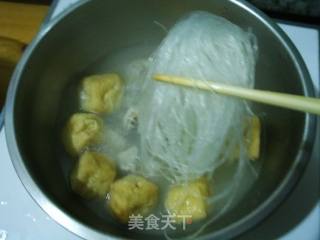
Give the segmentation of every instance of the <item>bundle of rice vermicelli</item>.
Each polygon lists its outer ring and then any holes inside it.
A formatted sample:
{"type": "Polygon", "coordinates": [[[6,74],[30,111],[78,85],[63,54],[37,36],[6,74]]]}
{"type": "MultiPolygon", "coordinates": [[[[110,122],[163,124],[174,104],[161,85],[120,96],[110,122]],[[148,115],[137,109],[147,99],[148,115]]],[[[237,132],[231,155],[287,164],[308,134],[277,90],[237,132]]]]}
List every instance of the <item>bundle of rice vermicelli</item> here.
{"type": "Polygon", "coordinates": [[[249,88],[253,88],[257,48],[255,37],[251,32],[247,32],[223,18],[204,12],[194,12],[177,23],[171,30],[151,58],[151,62],[144,80],[140,98],[138,102],[140,145],[140,157],[137,163],[140,167],[142,172],[151,176],[162,176],[173,182],[181,182],[200,177],[206,174],[212,174],[232,157],[235,151],[239,151],[239,162],[247,161],[243,137],[245,129],[245,119],[252,114],[247,103],[241,100],[219,95],[212,92],[200,92],[196,89],[189,89],[153,81],[152,76],[157,73],[162,73],[180,76],[185,76],[206,82],[211,81],[249,88]]]}

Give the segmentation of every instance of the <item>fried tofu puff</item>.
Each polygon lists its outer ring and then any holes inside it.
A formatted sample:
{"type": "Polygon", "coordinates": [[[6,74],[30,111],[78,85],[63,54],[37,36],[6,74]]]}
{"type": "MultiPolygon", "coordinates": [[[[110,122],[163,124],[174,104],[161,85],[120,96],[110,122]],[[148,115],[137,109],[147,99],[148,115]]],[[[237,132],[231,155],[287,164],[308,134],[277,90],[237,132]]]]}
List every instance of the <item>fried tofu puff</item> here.
{"type": "Polygon", "coordinates": [[[91,152],[85,152],[80,158],[78,162],[72,172],[70,178],[71,187],[73,191],[77,193],[81,196],[88,199],[97,198],[104,198],[110,190],[110,187],[116,176],[116,170],[114,162],[106,156],[99,153],[91,152]]]}
{"type": "Polygon", "coordinates": [[[248,120],[248,124],[249,126],[247,131],[245,135],[245,139],[247,148],[247,152],[250,160],[256,160],[258,159],[260,155],[261,135],[261,122],[259,118],[255,116],[253,117],[252,117],[248,120]]]}
{"type": "Polygon", "coordinates": [[[187,183],[179,185],[175,185],[171,186],[167,194],[165,201],[165,206],[168,212],[174,216],[177,223],[181,223],[184,219],[189,221],[190,220],[194,221],[203,219],[207,217],[207,198],[210,194],[208,183],[205,177],[200,178],[200,179],[187,183]]]}
{"type": "Polygon", "coordinates": [[[80,97],[81,108],[86,111],[96,113],[112,113],[119,104],[120,100],[121,100],[123,84],[121,79],[118,74],[103,74],[99,75],[95,75],[89,76],[83,79],[82,86],[80,97]]]}
{"type": "Polygon", "coordinates": [[[158,196],[158,188],[155,184],[144,178],[140,176],[133,175],[129,175],[125,177],[116,181],[111,185],[110,194],[109,206],[113,214],[122,222],[127,222],[131,214],[146,216],[150,212],[157,202],[158,196]]]}
{"type": "Polygon", "coordinates": [[[63,142],[65,146],[66,151],[73,156],[78,156],[88,147],[95,144],[99,144],[102,140],[102,135],[104,128],[103,122],[101,118],[94,114],[88,113],[77,113],[72,115],[68,121],[63,131],[63,142]]]}
{"type": "MultiPolygon", "coordinates": [[[[261,122],[259,118],[255,116],[248,118],[245,123],[245,127],[244,137],[243,139],[245,143],[245,148],[247,155],[250,160],[255,160],[259,159],[260,155],[261,135],[261,122]]],[[[240,158],[240,147],[236,146],[234,150],[233,150],[230,158],[231,162],[240,158]]]]}

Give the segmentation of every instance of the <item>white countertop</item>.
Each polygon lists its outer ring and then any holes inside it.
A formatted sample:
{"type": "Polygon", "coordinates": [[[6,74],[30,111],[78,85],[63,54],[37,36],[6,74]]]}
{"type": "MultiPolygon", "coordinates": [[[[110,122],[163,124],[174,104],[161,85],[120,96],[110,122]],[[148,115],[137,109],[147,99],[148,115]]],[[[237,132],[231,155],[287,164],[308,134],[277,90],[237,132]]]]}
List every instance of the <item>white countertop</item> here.
{"type": "MultiPolygon", "coordinates": [[[[45,213],[40,208],[27,193],[15,172],[9,157],[5,139],[5,133],[3,129],[0,133],[0,240],[8,240],[63,239],[71,239],[76,240],[80,239],[55,222],[45,213]]],[[[299,239],[310,240],[316,240],[320,239],[320,205],[319,200],[320,178],[320,150],[319,148],[314,151],[312,159],[307,168],[306,172],[297,187],[286,201],[268,218],[256,228],[243,236],[243,239],[273,239],[281,233],[281,240],[295,240],[299,239]]],[[[319,33],[316,29],[279,24],[290,37],[302,55],[306,63],[309,70],[318,94],[319,94],[319,33]]],[[[65,0],[57,2],[56,8],[52,13],[52,17],[54,17],[77,0],[65,0]]],[[[318,146],[320,146],[318,138],[318,146]]]]}

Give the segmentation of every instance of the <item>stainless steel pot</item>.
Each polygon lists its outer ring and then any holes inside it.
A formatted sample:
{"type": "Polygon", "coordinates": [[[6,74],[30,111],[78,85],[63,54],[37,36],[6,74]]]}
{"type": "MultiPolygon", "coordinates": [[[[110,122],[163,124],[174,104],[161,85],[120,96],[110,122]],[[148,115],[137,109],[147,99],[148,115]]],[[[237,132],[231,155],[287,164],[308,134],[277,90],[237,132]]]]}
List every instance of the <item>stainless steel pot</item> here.
{"type": "MultiPolygon", "coordinates": [[[[40,207],[65,228],[86,239],[128,238],[151,239],[161,239],[164,235],[147,232],[134,233],[113,221],[103,219],[95,214],[72,193],[64,177],[59,161],[61,157],[56,149],[60,142],[59,108],[69,99],[62,94],[75,77],[80,78],[83,70],[90,64],[114,50],[142,43],[148,45],[159,41],[164,37],[163,32],[153,23],[156,21],[168,27],[172,26],[182,15],[193,10],[205,10],[224,17],[246,29],[250,27],[258,39],[260,52],[257,67],[257,88],[310,96],[314,96],[311,80],[302,59],[288,37],[269,19],[256,9],[241,1],[185,0],[95,0],[81,2],[46,25],[26,51],[14,74],[8,94],[5,121],[7,140],[11,157],[15,168],[23,184],[40,207]]],[[[224,239],[233,237],[249,229],[269,214],[290,192],[301,175],[308,160],[313,146],[315,127],[315,118],[310,115],[273,107],[256,105],[255,110],[263,116],[264,129],[263,164],[260,178],[248,194],[234,210],[207,228],[199,238],[204,239],[224,239]]]]}

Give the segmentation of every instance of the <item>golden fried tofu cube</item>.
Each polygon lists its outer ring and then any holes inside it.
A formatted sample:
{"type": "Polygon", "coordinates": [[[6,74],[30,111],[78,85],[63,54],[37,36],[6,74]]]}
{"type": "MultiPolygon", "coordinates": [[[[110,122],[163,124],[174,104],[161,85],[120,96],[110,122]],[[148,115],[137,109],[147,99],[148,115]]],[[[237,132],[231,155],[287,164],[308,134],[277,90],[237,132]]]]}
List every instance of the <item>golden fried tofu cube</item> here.
{"type": "Polygon", "coordinates": [[[82,88],[80,96],[80,104],[83,110],[90,112],[97,113],[112,113],[119,104],[122,94],[123,83],[119,75],[114,73],[110,74],[105,74],[89,76],[84,79],[82,83],[82,88]]]}
{"type": "Polygon", "coordinates": [[[171,186],[167,194],[165,202],[165,206],[169,213],[175,216],[176,222],[181,222],[185,218],[188,220],[196,221],[197,220],[203,219],[207,217],[207,210],[208,206],[206,200],[210,193],[208,183],[206,179],[203,177],[199,179],[185,184],[171,186]]]}
{"type": "Polygon", "coordinates": [[[113,214],[122,222],[127,222],[131,214],[137,215],[139,214],[145,216],[151,212],[152,208],[156,205],[158,197],[158,188],[155,184],[148,180],[143,177],[134,175],[129,175],[116,181],[111,185],[109,205],[113,214]]]}
{"type": "Polygon", "coordinates": [[[249,119],[249,128],[245,136],[245,140],[247,144],[247,151],[249,159],[254,160],[258,159],[260,155],[260,151],[261,125],[260,119],[258,117],[254,116],[249,119]]]}
{"type": "Polygon", "coordinates": [[[71,187],[73,191],[77,193],[81,196],[88,199],[95,198],[102,198],[106,196],[109,191],[110,187],[116,176],[116,170],[114,162],[107,157],[99,153],[93,152],[85,152],[80,158],[78,162],[72,172],[70,177],[71,187]]]}
{"type": "Polygon", "coordinates": [[[63,142],[65,146],[67,152],[73,156],[77,156],[83,152],[86,148],[94,144],[98,144],[102,141],[103,123],[102,119],[97,116],[97,115],[89,113],[77,113],[72,115],[68,121],[63,131],[63,142]]]}

